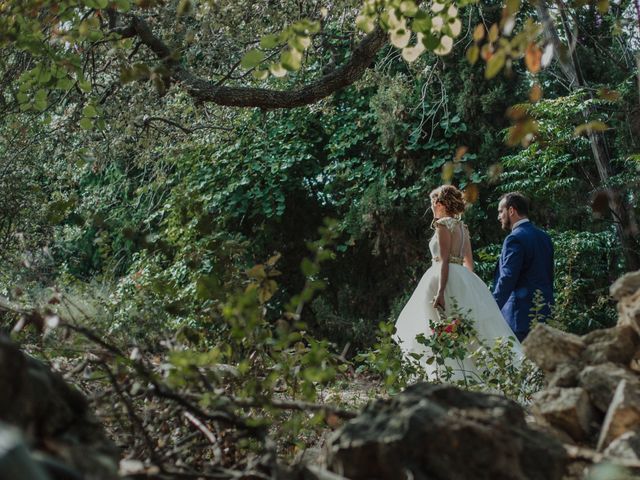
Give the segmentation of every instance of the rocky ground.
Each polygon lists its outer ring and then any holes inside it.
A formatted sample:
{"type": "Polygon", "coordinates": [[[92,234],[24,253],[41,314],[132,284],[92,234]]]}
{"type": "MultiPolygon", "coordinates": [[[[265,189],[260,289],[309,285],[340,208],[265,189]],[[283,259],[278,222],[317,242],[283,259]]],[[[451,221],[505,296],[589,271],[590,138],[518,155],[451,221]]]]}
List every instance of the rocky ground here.
{"type": "MultiPolygon", "coordinates": [[[[620,480],[640,477],[640,271],[625,276],[613,285],[610,293],[618,301],[619,323],[613,328],[595,331],[581,337],[538,324],[524,343],[526,355],[545,373],[545,388],[536,394],[528,408],[496,395],[468,392],[447,385],[415,384],[392,398],[372,400],[372,383],[363,378],[323,393],[321,400],[330,403],[337,397],[354,410],[366,405],[350,422],[335,421],[334,430],[319,438],[316,447],[298,454],[295,468],[275,468],[250,475],[221,474],[210,478],[339,479],[426,479],[595,480],[620,480]]],[[[61,375],[21,351],[7,339],[0,339],[0,423],[0,480],[63,478],[116,479],[128,470],[135,473],[129,478],[187,478],[156,476],[133,460],[122,461],[121,453],[94,416],[84,395],[69,387],[61,375]]],[[[208,429],[187,416],[181,422],[191,422],[197,443],[208,429]]],[[[164,428],[173,429],[171,422],[159,422],[164,428]]],[[[167,409],[168,418],[175,415],[167,409]]]]}

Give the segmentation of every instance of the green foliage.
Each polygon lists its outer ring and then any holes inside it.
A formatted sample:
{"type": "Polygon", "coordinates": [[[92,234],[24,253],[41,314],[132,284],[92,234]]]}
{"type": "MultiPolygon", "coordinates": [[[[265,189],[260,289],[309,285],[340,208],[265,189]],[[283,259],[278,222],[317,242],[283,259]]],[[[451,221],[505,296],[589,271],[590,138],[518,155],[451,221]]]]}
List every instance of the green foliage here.
{"type": "Polygon", "coordinates": [[[360,364],[359,371],[372,373],[381,378],[383,387],[392,394],[410,383],[420,379],[439,383],[444,382],[454,384],[466,389],[491,393],[498,392],[510,398],[525,403],[529,402],[532,395],[542,387],[542,375],[532,362],[524,358],[514,358],[513,347],[516,340],[512,337],[497,339],[493,345],[489,345],[478,337],[472,318],[454,305],[450,313],[437,319],[429,319],[429,332],[419,334],[416,339],[425,348],[421,353],[413,352],[404,356],[393,339],[395,328],[393,323],[381,323],[378,332],[378,342],[369,350],[359,355],[356,359],[360,364]]]}

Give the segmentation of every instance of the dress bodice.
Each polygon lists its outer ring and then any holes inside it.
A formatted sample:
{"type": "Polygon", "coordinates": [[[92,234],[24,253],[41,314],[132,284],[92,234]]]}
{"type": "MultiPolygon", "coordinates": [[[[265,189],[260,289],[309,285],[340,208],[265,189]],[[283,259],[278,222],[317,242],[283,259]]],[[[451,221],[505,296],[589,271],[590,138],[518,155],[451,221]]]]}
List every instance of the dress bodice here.
{"type": "MultiPolygon", "coordinates": [[[[449,217],[445,217],[436,221],[436,224],[443,226],[451,232],[452,238],[452,243],[449,258],[450,263],[462,264],[464,253],[466,226],[461,220],[449,217]]],[[[441,255],[437,232],[432,237],[429,243],[429,246],[433,261],[436,262],[441,261],[441,255]]]]}

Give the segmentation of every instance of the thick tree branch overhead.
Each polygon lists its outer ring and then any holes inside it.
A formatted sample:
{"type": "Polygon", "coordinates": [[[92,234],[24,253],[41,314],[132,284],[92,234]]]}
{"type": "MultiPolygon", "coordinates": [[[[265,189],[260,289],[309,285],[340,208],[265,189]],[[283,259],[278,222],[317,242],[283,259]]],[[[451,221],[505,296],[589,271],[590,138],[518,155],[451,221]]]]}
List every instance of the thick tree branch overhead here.
{"type": "Polygon", "coordinates": [[[171,81],[181,85],[196,102],[206,102],[224,106],[239,107],[256,107],[266,109],[292,108],[314,103],[350,85],[360,78],[373,61],[377,53],[387,40],[387,34],[379,27],[364,37],[353,50],[347,62],[316,80],[293,90],[281,90],[246,87],[233,87],[218,85],[218,82],[200,77],[194,74],[176,59],[171,49],[159,37],[155,35],[146,21],[139,17],[133,16],[129,27],[113,30],[123,37],[136,37],[153,52],[168,70],[171,81]]]}

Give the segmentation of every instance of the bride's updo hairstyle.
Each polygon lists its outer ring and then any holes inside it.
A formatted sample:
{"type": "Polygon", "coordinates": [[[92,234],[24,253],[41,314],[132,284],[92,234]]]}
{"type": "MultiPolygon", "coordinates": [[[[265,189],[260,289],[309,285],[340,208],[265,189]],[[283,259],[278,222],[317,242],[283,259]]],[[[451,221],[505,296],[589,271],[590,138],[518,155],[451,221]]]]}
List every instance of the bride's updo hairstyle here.
{"type": "Polygon", "coordinates": [[[442,204],[450,215],[457,216],[461,215],[465,209],[465,203],[462,192],[452,185],[443,185],[431,191],[430,196],[432,203],[438,202],[442,204]]]}

